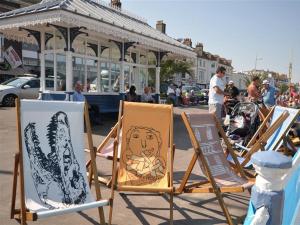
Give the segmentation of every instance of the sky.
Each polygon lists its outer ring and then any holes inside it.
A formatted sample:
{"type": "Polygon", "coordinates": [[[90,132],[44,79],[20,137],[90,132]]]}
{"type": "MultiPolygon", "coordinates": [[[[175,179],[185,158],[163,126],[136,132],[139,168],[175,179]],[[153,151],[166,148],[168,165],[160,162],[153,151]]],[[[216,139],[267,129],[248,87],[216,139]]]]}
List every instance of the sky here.
{"type": "Polygon", "coordinates": [[[166,33],[173,38],[191,38],[194,46],[198,42],[203,43],[204,50],[231,60],[235,71],[244,71],[254,69],[256,60],[256,69],[263,69],[288,74],[289,62],[293,63],[292,81],[300,82],[300,0],[266,0],[260,1],[246,0],[218,0],[151,0],[121,0],[123,8],[137,15],[144,17],[151,26],[154,28],[157,20],[163,20],[166,24],[166,33]]]}

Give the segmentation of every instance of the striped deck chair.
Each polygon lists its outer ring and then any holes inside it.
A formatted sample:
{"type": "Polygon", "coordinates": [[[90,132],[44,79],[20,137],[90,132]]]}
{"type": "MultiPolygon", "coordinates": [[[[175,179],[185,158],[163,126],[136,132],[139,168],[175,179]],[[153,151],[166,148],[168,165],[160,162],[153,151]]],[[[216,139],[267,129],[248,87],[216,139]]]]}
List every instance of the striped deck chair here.
{"type": "Polygon", "coordinates": [[[180,185],[176,190],[176,194],[187,193],[215,193],[221,207],[225,215],[228,224],[234,224],[222,197],[222,193],[227,192],[243,192],[252,187],[254,181],[247,178],[242,168],[237,160],[229,142],[221,126],[213,114],[206,113],[200,114],[190,114],[182,113],[182,118],[187,129],[194,150],[194,154],[186,172],[180,185]],[[196,161],[198,161],[201,169],[206,179],[189,185],[188,186],[187,182],[195,165],[196,161]],[[228,147],[229,151],[235,162],[235,167],[232,167],[227,160],[222,148],[219,135],[220,133],[228,147]]]}
{"type": "MultiPolygon", "coordinates": [[[[273,150],[278,151],[280,147],[285,146],[289,146],[293,148],[293,144],[288,137],[288,132],[295,121],[300,114],[300,110],[283,107],[279,106],[274,106],[270,112],[250,141],[246,147],[236,144],[236,147],[240,148],[244,150],[240,158],[239,156],[239,161],[241,161],[241,165],[244,166],[249,165],[250,157],[256,152],[260,150],[273,150]],[[265,133],[260,132],[264,129],[266,129],[265,133]],[[258,139],[259,133],[261,135],[258,139]]],[[[227,159],[231,160],[230,157],[227,159]]]]}
{"type": "Polygon", "coordinates": [[[97,208],[99,215],[101,224],[105,224],[103,206],[110,205],[110,200],[106,199],[102,199],[98,180],[95,181],[96,201],[92,195],[86,174],[84,150],[84,118],[86,123],[87,136],[91,160],[91,164],[94,174],[98,174],[93,147],[92,138],[87,106],[82,102],[45,101],[31,100],[22,100],[21,102],[17,101],[17,119],[19,151],[15,156],[11,218],[16,218],[21,220],[21,224],[24,225],[28,221],[34,221],[52,216],[64,215],[68,213],[81,211],[92,208],[97,208]],[[20,209],[15,208],[17,185],[20,185],[20,209]]]}
{"type": "MultiPolygon", "coordinates": [[[[139,192],[166,193],[170,194],[170,224],[173,224],[173,107],[170,105],[164,105],[144,103],[125,102],[121,102],[120,105],[117,135],[117,139],[114,145],[114,150],[112,188],[113,192],[115,188],[119,191],[124,192],[139,192]],[[117,167],[118,148],[121,144],[120,157],[118,168],[117,167]],[[122,115],[122,137],[120,137],[120,120],[122,115]]],[[[111,222],[112,216],[112,206],[108,217],[111,222]]]]}

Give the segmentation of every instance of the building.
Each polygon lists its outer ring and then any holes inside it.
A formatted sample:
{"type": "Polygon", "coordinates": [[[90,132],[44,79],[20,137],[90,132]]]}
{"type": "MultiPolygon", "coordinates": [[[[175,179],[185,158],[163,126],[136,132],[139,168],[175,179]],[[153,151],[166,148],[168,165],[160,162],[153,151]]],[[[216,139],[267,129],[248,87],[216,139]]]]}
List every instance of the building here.
{"type": "Polygon", "coordinates": [[[232,73],[233,72],[232,61],[210,53],[203,50],[203,44],[201,43],[197,43],[194,49],[195,53],[197,54],[196,71],[195,82],[197,83],[204,88],[208,88],[211,77],[215,74],[216,70],[219,66],[222,66],[226,68],[226,74],[225,78],[227,83],[230,80],[229,77],[232,73]]]}
{"type": "Polygon", "coordinates": [[[197,57],[193,49],[168,36],[165,32],[165,26],[162,21],[157,25],[163,29],[158,30],[150,26],[145,19],[121,8],[120,1],[112,1],[110,5],[100,0],[85,1],[81,0],[43,0],[41,3],[0,14],[0,32],[9,40],[30,46],[35,45],[37,50],[26,53],[27,63],[37,67],[40,71],[42,91],[72,91],[75,82],[79,80],[85,85],[85,91],[95,92],[91,94],[87,93],[87,99],[95,99],[96,94],[101,94],[101,98],[105,99],[105,96],[119,100],[125,91],[125,86],[135,85],[138,93],[142,93],[143,87],[153,83],[158,97],[159,93],[160,62],[165,55],[170,54],[188,59],[197,57]],[[54,79],[54,90],[48,90],[45,81],[47,77],[54,79]],[[155,73],[150,76],[149,71],[154,69],[155,73]],[[93,88],[88,91],[87,86],[91,84],[93,88]]]}

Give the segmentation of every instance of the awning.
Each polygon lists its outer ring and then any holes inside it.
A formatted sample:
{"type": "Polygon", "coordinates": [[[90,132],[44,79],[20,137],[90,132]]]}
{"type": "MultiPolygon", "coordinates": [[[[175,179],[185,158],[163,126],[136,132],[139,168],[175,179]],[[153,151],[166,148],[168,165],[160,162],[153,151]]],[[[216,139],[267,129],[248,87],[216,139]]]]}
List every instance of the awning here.
{"type": "Polygon", "coordinates": [[[191,58],[196,58],[196,54],[193,49],[164,34],[147,24],[145,20],[126,11],[114,8],[110,6],[106,3],[100,0],[48,0],[32,6],[11,11],[6,13],[0,14],[0,30],[7,38],[14,39],[25,42],[30,39],[21,32],[16,32],[16,28],[23,27],[38,27],[48,24],[46,23],[65,24],[69,26],[86,27],[88,31],[99,33],[103,33],[108,36],[127,41],[132,41],[161,51],[165,51],[191,58]]]}

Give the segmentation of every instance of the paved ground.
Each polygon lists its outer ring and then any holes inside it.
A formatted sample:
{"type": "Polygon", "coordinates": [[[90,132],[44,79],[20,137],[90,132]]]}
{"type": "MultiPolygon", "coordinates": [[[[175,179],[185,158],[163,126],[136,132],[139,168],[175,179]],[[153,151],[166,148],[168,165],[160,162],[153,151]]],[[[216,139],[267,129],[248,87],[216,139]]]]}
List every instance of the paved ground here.
{"type": "MultiPolygon", "coordinates": [[[[161,225],[168,224],[168,204],[165,196],[161,196],[152,194],[122,194],[116,192],[113,219],[113,224],[125,225],[146,224],[161,225]]],[[[0,150],[1,154],[0,159],[0,225],[12,225],[19,224],[14,220],[9,219],[11,193],[12,193],[13,163],[13,153],[17,151],[16,114],[14,108],[6,108],[0,107],[0,150]]],[[[174,198],[174,225],[207,224],[226,224],[226,220],[219,206],[214,194],[183,194],[174,198]]],[[[175,107],[174,126],[174,135],[176,147],[174,171],[174,183],[176,187],[179,184],[190,160],[193,152],[184,126],[180,117],[180,112],[185,111],[194,111],[199,109],[183,108],[179,109],[175,107]]],[[[79,213],[75,213],[29,223],[29,224],[60,225],[64,225],[71,224],[75,225],[98,224],[97,210],[93,209],[79,213]]],[[[249,198],[249,192],[238,194],[225,194],[225,201],[236,224],[241,224],[246,214],[249,198]]],[[[105,116],[104,125],[93,127],[93,135],[94,145],[97,146],[108,132],[117,118],[113,116],[105,116]]],[[[111,174],[111,161],[101,159],[97,159],[98,168],[101,174],[106,175],[111,174]]],[[[200,176],[198,164],[192,175],[192,181],[196,181],[200,176]]],[[[102,196],[105,198],[109,198],[110,192],[105,186],[101,186],[102,196]]],[[[105,208],[105,216],[108,217],[108,208],[105,208]]]]}

